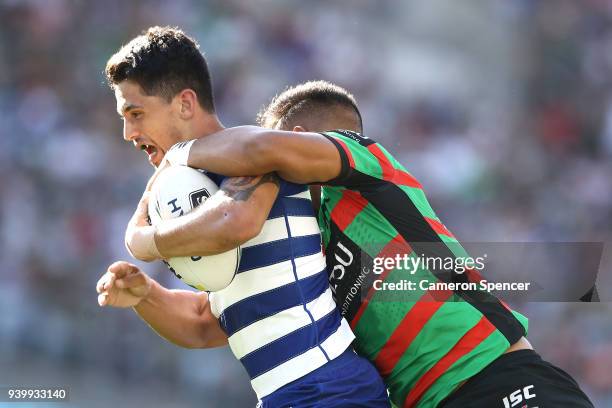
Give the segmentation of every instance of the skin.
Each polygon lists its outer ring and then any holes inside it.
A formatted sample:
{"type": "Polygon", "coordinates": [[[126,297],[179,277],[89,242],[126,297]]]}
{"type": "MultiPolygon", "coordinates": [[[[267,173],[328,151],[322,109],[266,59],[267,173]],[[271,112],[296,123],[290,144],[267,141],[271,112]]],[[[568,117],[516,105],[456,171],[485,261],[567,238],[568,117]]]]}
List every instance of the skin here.
{"type": "Polygon", "coordinates": [[[207,136],[225,129],[215,113],[208,112],[201,107],[197,99],[196,93],[190,89],[184,89],[169,101],[161,97],[153,95],[146,95],[138,84],[128,80],[115,85],[114,89],[117,111],[123,122],[123,136],[124,140],[133,144],[136,149],[141,150],[146,146],[152,147],[151,152],[146,152],[149,161],[155,168],[160,165],[167,150],[177,143],[207,136]]]}
{"type": "MultiPolygon", "coordinates": [[[[161,223],[155,234],[155,241],[160,240],[159,251],[164,257],[176,256],[173,247],[165,248],[164,242],[178,242],[183,250],[194,255],[205,255],[225,252],[249,240],[258,234],[277,195],[279,186],[274,175],[248,177],[228,178],[220,185],[220,190],[187,216],[161,223]],[[200,232],[196,235],[185,234],[184,223],[188,223],[200,232]]],[[[165,289],[133,264],[121,261],[111,264],[96,286],[99,305],[103,307],[130,307],[160,335],[171,342],[186,348],[209,348],[227,344],[227,336],[221,329],[217,320],[211,312],[207,293],[165,289]]],[[[144,146],[149,163],[156,167],[161,167],[148,184],[147,191],[159,171],[163,171],[162,160],[172,145],[179,142],[207,136],[224,129],[216,115],[206,111],[199,105],[195,92],[190,89],[183,90],[169,102],[158,96],[147,96],[138,84],[128,81],[124,81],[114,86],[118,112],[124,121],[123,138],[142,151],[144,146]]],[[[130,223],[133,228],[151,228],[145,223],[148,193],[145,192],[130,223]]]]}
{"type": "MultiPolygon", "coordinates": [[[[320,109],[310,114],[301,114],[286,123],[277,120],[274,128],[278,130],[298,132],[321,132],[332,129],[343,129],[352,130],[358,133],[362,133],[362,130],[360,118],[354,110],[343,105],[337,105],[324,109],[320,109]]],[[[318,212],[321,200],[321,185],[309,185],[314,211],[318,212]]]]}
{"type": "MultiPolygon", "coordinates": [[[[188,165],[228,176],[238,176],[242,174],[264,174],[275,172],[284,179],[301,184],[316,184],[334,179],[340,174],[341,164],[339,153],[333,143],[319,133],[313,133],[317,130],[341,128],[340,123],[326,122],[324,127],[319,127],[315,124],[303,125],[294,125],[291,130],[265,129],[248,126],[226,129],[195,142],[189,152],[188,165]]],[[[523,349],[533,349],[526,338],[522,337],[519,341],[509,347],[506,353],[523,349]]],[[[184,230],[189,230],[190,226],[186,225],[184,230]]]]}

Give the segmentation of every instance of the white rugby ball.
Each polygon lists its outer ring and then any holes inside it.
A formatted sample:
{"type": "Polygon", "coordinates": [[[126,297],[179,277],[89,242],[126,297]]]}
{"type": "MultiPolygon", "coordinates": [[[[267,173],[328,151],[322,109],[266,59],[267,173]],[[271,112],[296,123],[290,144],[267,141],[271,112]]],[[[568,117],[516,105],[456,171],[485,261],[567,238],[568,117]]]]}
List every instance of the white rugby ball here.
{"type": "MultiPolygon", "coordinates": [[[[185,166],[172,166],[163,170],[153,184],[148,206],[149,217],[152,225],[157,225],[160,221],[178,217],[187,214],[202,203],[218,190],[218,186],[201,171],[185,166]]],[[[231,283],[238,269],[240,258],[240,249],[239,247],[220,254],[208,256],[184,257],[169,258],[166,263],[172,272],[180,279],[189,285],[197,289],[207,291],[217,291],[225,288],[231,283]]]]}

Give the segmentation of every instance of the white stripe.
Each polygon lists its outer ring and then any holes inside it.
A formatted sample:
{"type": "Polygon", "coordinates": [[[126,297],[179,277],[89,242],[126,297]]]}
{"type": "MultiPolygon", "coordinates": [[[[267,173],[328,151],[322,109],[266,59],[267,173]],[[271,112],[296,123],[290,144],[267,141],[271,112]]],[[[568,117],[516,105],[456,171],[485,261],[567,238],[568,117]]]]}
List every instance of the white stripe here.
{"type": "MultiPolygon", "coordinates": [[[[269,220],[265,222],[260,233],[255,237],[241,245],[242,248],[246,248],[266,243],[288,238],[288,235],[284,217],[280,217],[269,220]]],[[[311,216],[289,216],[288,219],[292,237],[320,234],[318,224],[315,218],[311,216]]]]}
{"type": "Polygon", "coordinates": [[[337,331],[322,343],[321,346],[326,352],[329,358],[333,360],[345,351],[347,347],[346,344],[347,340],[349,345],[353,341],[355,337],[348,323],[345,318],[342,318],[340,326],[337,331]]]}
{"type": "Polygon", "coordinates": [[[259,234],[255,237],[241,245],[242,248],[246,248],[264,243],[288,238],[288,234],[287,231],[284,216],[279,218],[275,218],[270,220],[266,220],[259,234]]]}
{"type": "Polygon", "coordinates": [[[258,398],[260,399],[270,394],[279,388],[315,370],[325,364],[327,360],[322,352],[317,346],[275,368],[253,379],[251,384],[258,398]]]}
{"type": "MultiPolygon", "coordinates": [[[[285,310],[261,320],[257,321],[233,334],[229,339],[229,344],[236,358],[240,359],[246,355],[292,332],[313,323],[302,304],[299,305],[285,310]]],[[[329,287],[326,292],[307,304],[306,308],[310,311],[313,319],[317,321],[335,309],[336,305],[332,296],[331,290],[329,287]]]]}
{"type": "Polygon", "coordinates": [[[293,216],[289,216],[288,219],[290,229],[292,237],[306,236],[311,235],[320,234],[320,230],[317,222],[315,218],[310,216],[306,217],[293,216]]]}
{"type": "MultiPolygon", "coordinates": [[[[306,352],[253,379],[251,383],[259,399],[263,398],[288,383],[304,376],[325,364],[327,360],[319,347],[314,347],[306,352]]],[[[337,332],[331,335],[322,345],[328,354],[329,358],[333,359],[337,357],[349,347],[354,337],[344,318],[343,322],[337,332]]]]}
{"type": "Polygon", "coordinates": [[[287,196],[285,197],[289,198],[299,198],[311,200],[311,196],[309,188],[304,191],[293,195],[287,196]]]}
{"type": "MultiPolygon", "coordinates": [[[[237,274],[231,284],[226,288],[220,291],[210,293],[209,297],[213,314],[217,317],[228,307],[241,300],[257,294],[265,292],[290,283],[295,281],[292,269],[292,262],[289,260],[283,262],[237,274]]],[[[326,265],[324,255],[320,252],[315,254],[295,259],[295,263],[298,280],[311,276],[325,269],[326,265]]]]}

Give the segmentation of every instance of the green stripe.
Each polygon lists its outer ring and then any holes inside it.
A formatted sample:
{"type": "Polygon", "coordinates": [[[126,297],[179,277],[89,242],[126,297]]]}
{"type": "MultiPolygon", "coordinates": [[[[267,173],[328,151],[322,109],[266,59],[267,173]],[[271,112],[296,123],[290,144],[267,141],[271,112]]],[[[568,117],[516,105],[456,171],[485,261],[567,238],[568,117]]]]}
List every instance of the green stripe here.
{"type": "Polygon", "coordinates": [[[503,354],[505,350],[510,346],[505,337],[500,332],[496,330],[484,340],[473,350],[456,361],[431,387],[423,396],[420,402],[417,406],[423,408],[435,407],[445,398],[462,382],[472,377],[481,371],[493,361],[503,354]]]}
{"type": "Polygon", "coordinates": [[[330,241],[331,227],[331,212],[343,196],[345,189],[338,187],[331,187],[323,186],[321,190],[321,206],[319,210],[318,217],[319,227],[321,231],[323,246],[327,247],[330,241]]]}
{"type": "MultiPolygon", "coordinates": [[[[393,402],[402,407],[406,396],[417,380],[443,357],[483,316],[481,312],[455,294],[445,302],[417,335],[409,347],[403,354],[386,380],[393,402]]],[[[355,330],[357,351],[373,362],[384,346],[423,292],[418,287],[416,291],[399,291],[399,297],[392,292],[375,291],[355,330]]],[[[480,371],[506,350],[509,345],[502,333],[496,330],[476,348],[453,364],[432,386],[424,395],[418,407],[434,407],[454,390],[456,385],[480,371]]],[[[379,251],[396,236],[397,232],[384,216],[369,203],[345,229],[344,234],[372,258],[378,255],[379,251]]],[[[348,147],[355,163],[355,170],[382,180],[382,170],[378,160],[368,149],[352,139],[336,133],[330,133],[348,147]]],[[[331,213],[345,190],[337,187],[323,187],[324,205],[319,213],[324,245],[329,244],[331,231],[331,213]]],[[[414,204],[422,216],[438,220],[423,191],[412,187],[398,186],[414,204]]],[[[386,279],[385,283],[398,283],[403,279],[418,282],[425,278],[432,282],[437,280],[428,270],[419,270],[413,275],[404,270],[393,270],[386,279]]],[[[455,238],[438,234],[440,239],[457,258],[469,256],[466,251],[455,238]]],[[[395,169],[407,170],[384,148],[377,145],[395,169]]],[[[528,319],[518,313],[512,312],[526,328],[528,319]]]]}
{"type": "Polygon", "coordinates": [[[354,140],[337,133],[331,132],[328,134],[344,142],[349,149],[353,158],[355,165],[354,169],[371,176],[382,180],[382,168],[381,168],[377,158],[365,147],[354,140]]]}
{"type": "Polygon", "coordinates": [[[394,227],[389,222],[371,203],[368,203],[356,217],[351,224],[349,224],[343,233],[348,237],[370,256],[374,257],[398,234],[394,227]]]}
{"type": "Polygon", "coordinates": [[[525,334],[527,337],[529,326],[529,321],[527,317],[522,314],[518,312],[513,310],[512,313],[522,325],[525,329],[525,334]]]}
{"type": "MultiPolygon", "coordinates": [[[[407,314],[424,292],[417,287],[415,291],[376,291],[373,296],[355,328],[357,339],[356,346],[361,354],[373,361],[407,314]]],[[[423,279],[436,280],[429,271],[422,269],[417,270],[413,276],[406,270],[395,269],[389,273],[384,283],[400,283],[403,279],[417,282],[423,279]]]]}
{"type": "Polygon", "coordinates": [[[413,202],[419,212],[425,217],[431,218],[438,219],[434,211],[431,207],[422,189],[415,188],[401,185],[397,185],[407,196],[408,199],[413,202]]]}
{"type": "Polygon", "coordinates": [[[419,379],[445,355],[449,352],[456,343],[482,318],[482,314],[472,306],[455,298],[444,303],[416,337],[395,366],[394,370],[387,380],[387,384],[391,392],[393,401],[402,406],[409,391],[419,379]],[[462,321],[458,325],[458,319],[462,321]]]}
{"type": "Polygon", "coordinates": [[[379,148],[384,154],[395,169],[398,169],[410,174],[388,151],[381,144],[377,143],[376,144],[379,148]]]}

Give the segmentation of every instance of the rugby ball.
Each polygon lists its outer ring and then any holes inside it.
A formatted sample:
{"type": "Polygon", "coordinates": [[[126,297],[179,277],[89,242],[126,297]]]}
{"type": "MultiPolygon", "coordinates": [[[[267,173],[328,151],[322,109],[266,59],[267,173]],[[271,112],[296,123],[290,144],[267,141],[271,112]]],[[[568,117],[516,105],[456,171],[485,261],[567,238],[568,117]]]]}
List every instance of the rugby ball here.
{"type": "MultiPolygon", "coordinates": [[[[218,186],[203,172],[186,166],[170,166],[161,172],[153,184],[148,205],[148,211],[151,224],[156,225],[162,221],[182,216],[190,212],[203,203],[218,190],[218,186]]],[[[205,291],[217,291],[225,288],[231,283],[238,269],[240,258],[240,249],[239,247],[220,254],[209,256],[178,257],[169,259],[165,261],[170,270],[180,279],[187,284],[197,289],[205,291]]]]}

